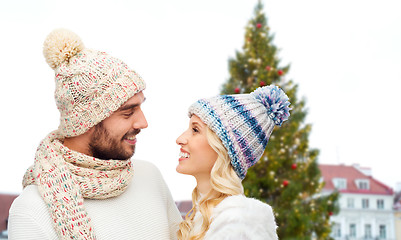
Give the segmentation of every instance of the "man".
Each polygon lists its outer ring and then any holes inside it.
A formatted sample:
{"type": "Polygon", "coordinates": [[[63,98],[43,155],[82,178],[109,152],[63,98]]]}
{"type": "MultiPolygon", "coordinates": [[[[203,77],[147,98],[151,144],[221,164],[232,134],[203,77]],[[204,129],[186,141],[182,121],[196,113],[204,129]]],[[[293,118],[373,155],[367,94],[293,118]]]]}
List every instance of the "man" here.
{"type": "Polygon", "coordinates": [[[78,36],[72,32],[64,29],[57,29],[49,34],[44,44],[44,54],[47,62],[55,71],[56,90],[55,97],[60,114],[60,124],[58,130],[51,133],[42,141],[37,150],[34,165],[26,171],[23,183],[24,189],[20,196],[14,201],[10,209],[9,222],[9,239],[142,239],[175,239],[181,218],[169,191],[158,169],[150,163],[138,160],[131,162],[130,158],[135,153],[136,137],[140,131],[148,126],[146,119],[141,109],[141,104],[146,100],[143,91],[146,85],[141,78],[122,61],[102,52],[86,49],[78,36]]]}

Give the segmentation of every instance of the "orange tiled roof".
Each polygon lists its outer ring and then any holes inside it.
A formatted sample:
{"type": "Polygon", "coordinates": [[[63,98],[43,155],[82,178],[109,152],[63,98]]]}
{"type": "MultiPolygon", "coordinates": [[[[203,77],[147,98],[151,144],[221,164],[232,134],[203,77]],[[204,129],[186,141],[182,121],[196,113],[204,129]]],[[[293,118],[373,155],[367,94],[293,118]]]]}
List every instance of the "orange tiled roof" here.
{"type": "MultiPolygon", "coordinates": [[[[319,167],[321,171],[322,176],[326,184],[324,188],[326,190],[334,190],[335,188],[333,182],[333,178],[342,178],[347,179],[347,189],[338,190],[343,193],[350,193],[373,194],[393,195],[393,190],[389,187],[370,176],[367,175],[358,170],[356,166],[336,165],[320,164],[319,167]],[[356,179],[362,179],[369,180],[369,189],[359,189],[356,184],[356,179]]],[[[365,168],[359,168],[362,169],[367,169],[365,168]]]]}

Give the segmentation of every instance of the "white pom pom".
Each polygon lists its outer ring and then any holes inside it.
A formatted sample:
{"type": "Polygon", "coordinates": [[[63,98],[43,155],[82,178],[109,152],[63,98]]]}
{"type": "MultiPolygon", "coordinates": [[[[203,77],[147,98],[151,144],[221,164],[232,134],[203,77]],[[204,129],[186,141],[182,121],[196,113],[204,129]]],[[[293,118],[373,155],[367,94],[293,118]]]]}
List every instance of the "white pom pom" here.
{"type": "Polygon", "coordinates": [[[79,52],[84,49],[84,45],[82,41],[79,36],[72,32],[68,30],[64,29],[56,29],[51,32],[47,37],[44,43],[43,53],[45,57],[46,61],[52,69],[57,68],[62,63],[69,60],[72,57],[79,52]]]}
{"type": "Polygon", "coordinates": [[[283,90],[273,85],[269,85],[271,86],[260,87],[251,93],[251,95],[266,107],[269,117],[274,121],[276,125],[281,126],[282,122],[287,120],[290,115],[289,111],[291,110],[290,105],[289,99],[283,90]]]}

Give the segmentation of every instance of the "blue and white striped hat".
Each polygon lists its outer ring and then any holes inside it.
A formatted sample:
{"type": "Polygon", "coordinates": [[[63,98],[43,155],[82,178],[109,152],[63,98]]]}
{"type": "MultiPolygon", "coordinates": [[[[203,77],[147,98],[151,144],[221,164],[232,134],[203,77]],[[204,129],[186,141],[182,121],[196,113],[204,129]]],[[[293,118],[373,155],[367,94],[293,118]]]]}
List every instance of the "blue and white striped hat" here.
{"type": "Polygon", "coordinates": [[[281,89],[273,85],[261,87],[249,94],[222,95],[207,99],[200,99],[189,107],[189,116],[196,114],[211,130],[215,132],[220,139],[227,150],[233,167],[240,179],[244,179],[248,168],[252,166],[261,158],[275,125],[281,126],[282,122],[287,120],[289,116],[290,104],[288,97],[281,89]]]}

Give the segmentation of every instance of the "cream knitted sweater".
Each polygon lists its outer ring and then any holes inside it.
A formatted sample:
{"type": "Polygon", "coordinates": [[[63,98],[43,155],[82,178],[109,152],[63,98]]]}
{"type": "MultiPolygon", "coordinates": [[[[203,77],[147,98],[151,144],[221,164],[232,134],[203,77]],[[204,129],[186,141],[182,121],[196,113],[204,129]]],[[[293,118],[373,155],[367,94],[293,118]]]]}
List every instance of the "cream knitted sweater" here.
{"type": "MultiPolygon", "coordinates": [[[[176,233],[178,229],[178,224],[182,220],[180,214],[164,181],[159,171],[153,164],[144,161],[134,160],[133,165],[134,174],[130,184],[123,194],[116,197],[102,200],[85,199],[84,204],[87,211],[92,220],[93,226],[98,240],[119,240],[130,239],[151,240],[176,239],[176,233]]],[[[57,235],[54,229],[48,208],[39,193],[36,185],[30,185],[25,188],[21,194],[13,203],[10,209],[8,232],[10,240],[16,239],[17,240],[57,239],[57,235]]]]}

